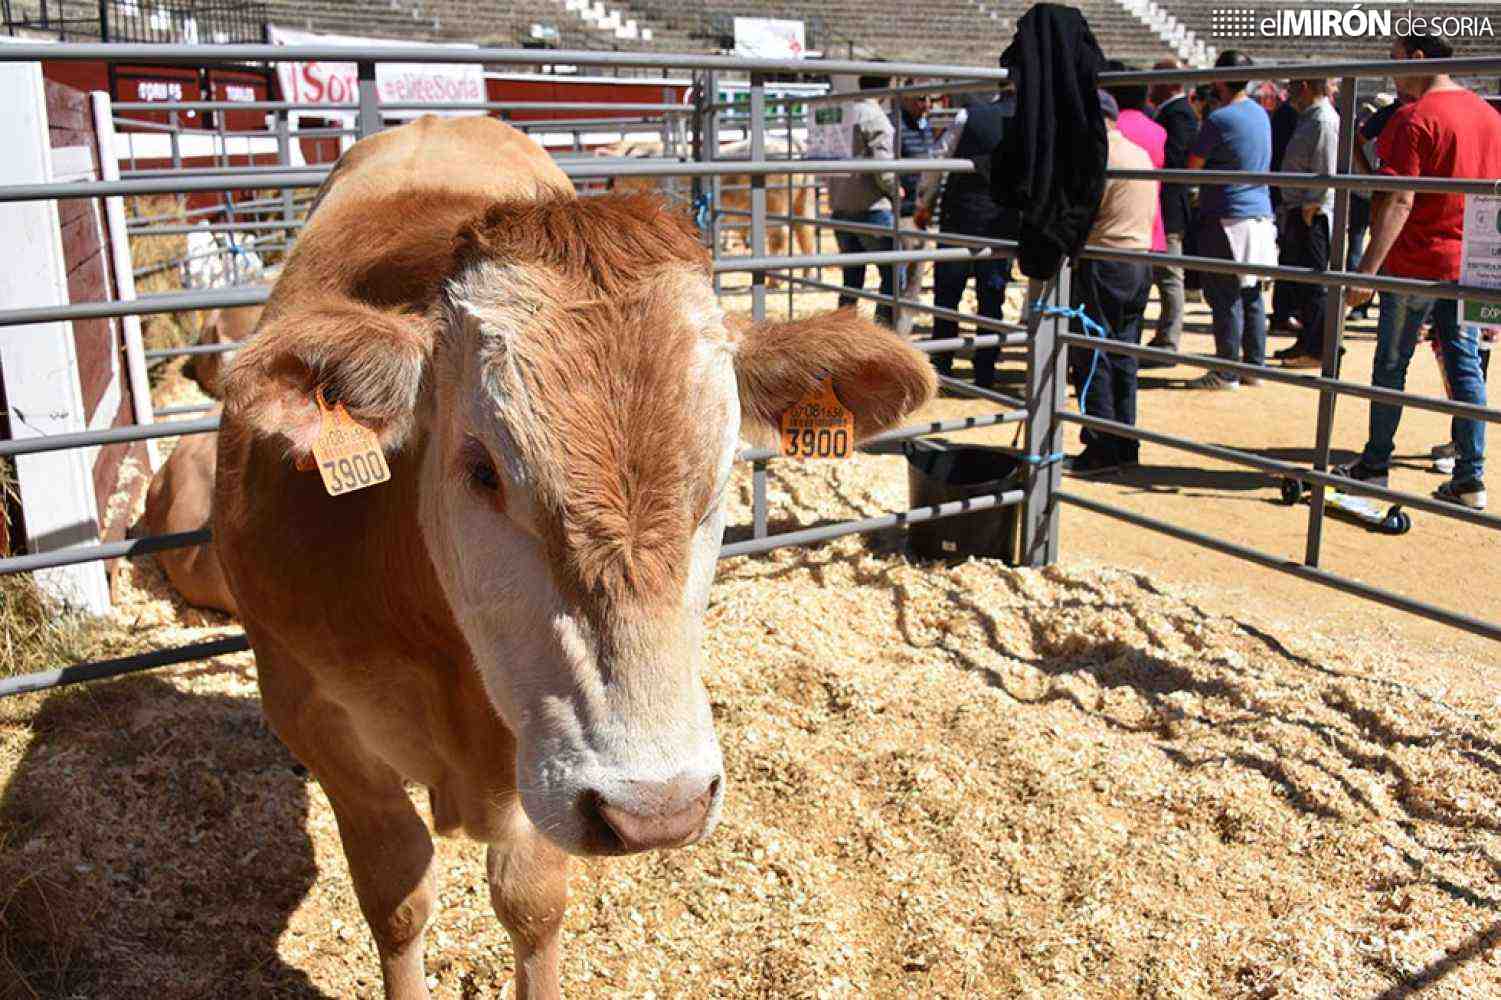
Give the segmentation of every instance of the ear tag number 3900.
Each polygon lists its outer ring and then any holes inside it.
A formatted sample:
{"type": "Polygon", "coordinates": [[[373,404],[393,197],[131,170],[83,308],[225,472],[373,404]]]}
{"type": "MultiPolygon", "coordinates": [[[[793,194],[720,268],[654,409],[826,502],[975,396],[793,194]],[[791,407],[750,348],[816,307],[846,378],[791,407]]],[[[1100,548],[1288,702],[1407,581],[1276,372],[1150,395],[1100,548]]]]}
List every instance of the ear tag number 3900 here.
{"type": "Polygon", "coordinates": [[[329,496],[339,496],[390,480],[390,471],[375,432],[354,420],[347,412],[342,402],[336,401],[331,407],[326,401],[322,386],[318,386],[316,399],[321,419],[321,428],[312,449],[315,462],[329,496]]]}
{"type": "Polygon", "coordinates": [[[805,396],[786,410],[781,416],[781,453],[784,457],[807,458],[847,458],[852,453],[854,437],[854,415],[838,398],[833,389],[831,379],[826,376],[805,396]]]}

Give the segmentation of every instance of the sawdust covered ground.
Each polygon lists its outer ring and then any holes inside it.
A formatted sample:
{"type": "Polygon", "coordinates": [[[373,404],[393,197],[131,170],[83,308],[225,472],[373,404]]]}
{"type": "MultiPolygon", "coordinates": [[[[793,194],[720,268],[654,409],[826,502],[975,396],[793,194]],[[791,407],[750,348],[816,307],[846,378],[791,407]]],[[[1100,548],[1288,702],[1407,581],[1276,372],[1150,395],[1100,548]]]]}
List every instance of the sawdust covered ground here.
{"type": "MultiPolygon", "coordinates": [[[[708,843],[670,855],[577,865],[564,947],[565,990],[575,997],[1135,996],[1489,997],[1501,994],[1501,728],[1496,722],[1494,661],[1466,655],[1436,662],[1427,647],[1342,628],[1276,628],[1195,576],[1110,569],[1096,552],[1037,573],[982,560],[947,566],[909,564],[890,535],[725,561],[712,594],[707,675],[731,783],[725,822],[708,843]]],[[[246,654],[135,678],[0,702],[0,998],[346,997],[378,995],[379,970],[351,889],[328,802],[262,723],[252,658],[246,654]]],[[[502,996],[511,973],[508,942],[489,910],[479,846],[445,840],[436,848],[442,907],[428,935],[428,971],[437,997],[502,996]]],[[[847,464],[772,465],[773,531],[907,506],[903,460],[865,455],[847,464]]],[[[149,558],[120,573],[118,625],[146,649],[234,632],[228,618],[180,607],[149,558]]],[[[730,523],[749,522],[749,471],[739,472],[730,523]]],[[[938,411],[979,405],[940,400],[938,411]]]]}

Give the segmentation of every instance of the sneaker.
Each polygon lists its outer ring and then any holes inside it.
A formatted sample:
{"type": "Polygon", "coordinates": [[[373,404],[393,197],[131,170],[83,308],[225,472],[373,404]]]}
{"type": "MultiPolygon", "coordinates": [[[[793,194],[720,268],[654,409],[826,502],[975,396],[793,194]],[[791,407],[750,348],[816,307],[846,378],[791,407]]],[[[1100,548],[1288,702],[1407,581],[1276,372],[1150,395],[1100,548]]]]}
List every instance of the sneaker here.
{"type": "Polygon", "coordinates": [[[1457,450],[1452,442],[1432,447],[1431,453],[1431,471],[1444,475],[1452,476],[1457,456],[1457,450]]]}
{"type": "Polygon", "coordinates": [[[1203,375],[1188,382],[1187,387],[1193,389],[1216,390],[1236,390],[1240,388],[1240,381],[1226,376],[1216,371],[1209,371],[1203,375]]]}
{"type": "Polygon", "coordinates": [[[1432,494],[1436,499],[1478,510],[1486,510],[1487,498],[1484,483],[1478,479],[1460,480],[1452,479],[1442,484],[1432,494]]]}
{"type": "Polygon", "coordinates": [[[1273,353],[1273,358],[1280,362],[1293,358],[1301,356],[1302,352],[1298,345],[1294,344],[1273,353]]]}
{"type": "Polygon", "coordinates": [[[1329,470],[1331,474],[1385,488],[1388,487],[1388,470],[1378,470],[1365,465],[1364,461],[1359,459],[1354,462],[1332,466],[1329,470]]]}
{"type": "Polygon", "coordinates": [[[1294,369],[1321,369],[1323,364],[1322,359],[1318,356],[1302,354],[1298,354],[1282,359],[1283,367],[1294,369]]]}
{"type": "Polygon", "coordinates": [[[1099,452],[1091,452],[1087,449],[1078,455],[1065,458],[1063,463],[1064,471],[1079,478],[1092,478],[1118,472],[1120,468],[1118,461],[1099,452]]]}

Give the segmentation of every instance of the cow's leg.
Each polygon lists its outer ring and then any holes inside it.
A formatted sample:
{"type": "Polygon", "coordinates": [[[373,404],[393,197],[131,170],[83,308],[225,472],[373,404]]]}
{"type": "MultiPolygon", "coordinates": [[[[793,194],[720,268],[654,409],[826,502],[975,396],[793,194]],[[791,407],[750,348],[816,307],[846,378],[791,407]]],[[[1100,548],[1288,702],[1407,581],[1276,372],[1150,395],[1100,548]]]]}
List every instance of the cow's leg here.
{"type": "Polygon", "coordinates": [[[516,962],[516,1000],[553,1000],[560,996],[559,973],[559,933],[568,899],[568,856],[538,832],[523,812],[518,801],[513,803],[505,824],[508,838],[490,845],[487,854],[487,871],[492,903],[498,917],[510,935],[516,962]]]}
{"type": "Polygon", "coordinates": [[[380,797],[368,795],[370,789],[361,789],[354,795],[339,793],[320,772],[319,776],[333,804],[345,853],[360,906],[375,939],[388,1000],[426,1000],[429,996],[424,977],[423,936],[435,899],[432,875],[433,845],[426,826],[393,771],[380,797]]]}
{"type": "Polygon", "coordinates": [[[423,933],[433,907],[432,861],[434,852],[428,828],[408,798],[398,773],[365,749],[343,709],[308,693],[317,689],[311,674],[289,657],[284,657],[270,640],[255,643],[263,708],[278,736],[317,778],[331,801],[356,894],[377,946],[387,1000],[428,1000],[423,967],[423,933]]]}

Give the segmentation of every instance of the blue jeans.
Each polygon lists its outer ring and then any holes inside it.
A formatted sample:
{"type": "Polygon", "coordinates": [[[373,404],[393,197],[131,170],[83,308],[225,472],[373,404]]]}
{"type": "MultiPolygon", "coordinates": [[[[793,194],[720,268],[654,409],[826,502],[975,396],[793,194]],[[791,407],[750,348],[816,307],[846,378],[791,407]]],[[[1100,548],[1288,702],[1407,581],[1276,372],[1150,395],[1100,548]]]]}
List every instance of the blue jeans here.
{"type": "MultiPolygon", "coordinates": [[[[836,240],[840,253],[889,252],[895,247],[892,236],[878,236],[870,234],[836,230],[836,240]]],[[[835,220],[882,226],[891,229],[895,220],[889,209],[849,213],[832,213],[835,220]]],[[[842,285],[863,291],[868,264],[847,265],[842,268],[842,285]]],[[[893,268],[889,265],[878,265],[881,294],[890,296],[893,289],[893,268]]],[[[892,315],[892,305],[882,302],[877,305],[875,314],[878,321],[889,323],[892,315]]],[[[840,293],[838,304],[841,308],[856,302],[856,296],[840,293]]]]}
{"type": "MultiPolygon", "coordinates": [[[[1421,296],[1382,292],[1372,379],[1374,386],[1400,391],[1404,390],[1408,367],[1417,346],[1420,327],[1431,318],[1452,400],[1486,406],[1486,387],[1474,328],[1467,333],[1459,324],[1457,302],[1451,299],[1437,300],[1421,296]]],[[[1368,439],[1361,460],[1369,469],[1384,470],[1389,466],[1402,410],[1400,406],[1371,402],[1368,439]]],[[[1485,422],[1455,416],[1452,420],[1452,439],[1457,451],[1454,473],[1456,482],[1483,477],[1485,422]]]]}
{"type": "MultiPolygon", "coordinates": [[[[1010,259],[989,259],[942,261],[935,266],[934,291],[934,304],[940,308],[957,309],[971,275],[975,277],[978,316],[1001,321],[1006,288],[1010,275],[1010,259]]],[[[975,385],[988,388],[994,384],[995,365],[999,354],[999,348],[979,348],[974,351],[973,366],[975,385]]],[[[934,317],[932,339],[950,339],[958,336],[958,324],[956,320],[934,317]]],[[[939,373],[946,376],[951,374],[953,355],[951,351],[931,355],[932,362],[939,373]]],[[[976,334],[987,335],[996,331],[976,327],[976,334]]]]}
{"type": "MultiPolygon", "coordinates": [[[[1267,327],[1267,316],[1259,282],[1247,288],[1241,286],[1239,276],[1204,272],[1201,279],[1203,293],[1212,310],[1216,354],[1219,358],[1254,365],[1264,365],[1267,327]]],[[[1200,228],[1200,251],[1202,256],[1234,260],[1230,244],[1219,219],[1205,219],[1200,228]]]]}

